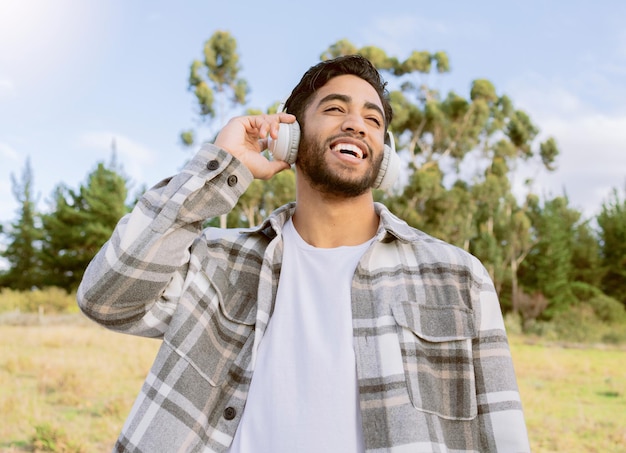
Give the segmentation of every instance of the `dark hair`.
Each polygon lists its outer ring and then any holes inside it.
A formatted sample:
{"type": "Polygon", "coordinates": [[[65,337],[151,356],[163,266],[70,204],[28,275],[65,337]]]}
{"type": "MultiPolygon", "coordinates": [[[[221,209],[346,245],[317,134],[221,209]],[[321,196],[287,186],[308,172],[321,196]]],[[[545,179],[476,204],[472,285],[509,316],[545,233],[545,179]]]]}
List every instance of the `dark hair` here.
{"type": "Polygon", "coordinates": [[[346,55],[319,63],[308,70],[294,89],[285,103],[285,111],[294,115],[302,122],[305,110],[316,92],[330,80],[335,77],[343,75],[354,75],[366,81],[375,89],[379,96],[383,107],[385,118],[385,130],[391,122],[393,114],[386,88],[387,83],[383,80],[378,71],[369,60],[359,55],[346,55]]]}

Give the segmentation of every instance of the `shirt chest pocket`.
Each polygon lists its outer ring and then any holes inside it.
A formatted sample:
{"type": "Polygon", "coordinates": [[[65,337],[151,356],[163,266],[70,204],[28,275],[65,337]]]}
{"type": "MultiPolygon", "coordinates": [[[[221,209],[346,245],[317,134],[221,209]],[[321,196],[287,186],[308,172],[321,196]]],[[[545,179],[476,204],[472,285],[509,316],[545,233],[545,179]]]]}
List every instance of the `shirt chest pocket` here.
{"type": "Polygon", "coordinates": [[[187,297],[181,300],[164,340],[213,386],[221,385],[232,373],[231,378],[237,380],[236,374],[244,372],[251,353],[256,319],[256,304],[253,296],[232,285],[220,295],[204,275],[205,280],[187,292],[187,297]]]}
{"type": "Polygon", "coordinates": [[[470,420],[477,416],[477,407],[475,373],[472,354],[472,339],[476,336],[471,309],[454,306],[427,306],[405,301],[399,301],[392,304],[392,312],[396,323],[408,392],[412,403],[415,408],[422,411],[435,414],[443,418],[453,420],[470,420]]]}

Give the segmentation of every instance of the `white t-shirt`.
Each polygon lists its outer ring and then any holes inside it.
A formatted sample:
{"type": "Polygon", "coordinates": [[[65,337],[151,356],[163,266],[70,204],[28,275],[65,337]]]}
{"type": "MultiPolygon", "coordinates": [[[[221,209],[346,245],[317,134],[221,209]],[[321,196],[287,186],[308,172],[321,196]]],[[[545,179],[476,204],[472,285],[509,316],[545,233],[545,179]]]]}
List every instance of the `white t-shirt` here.
{"type": "Polygon", "coordinates": [[[320,453],[347,453],[364,451],[356,375],[351,308],[351,282],[357,263],[371,241],[357,246],[344,246],[330,249],[316,248],[305,242],[298,234],[290,220],[284,226],[284,253],[275,309],[263,339],[260,344],[254,373],[245,409],[229,453],[320,453]]]}

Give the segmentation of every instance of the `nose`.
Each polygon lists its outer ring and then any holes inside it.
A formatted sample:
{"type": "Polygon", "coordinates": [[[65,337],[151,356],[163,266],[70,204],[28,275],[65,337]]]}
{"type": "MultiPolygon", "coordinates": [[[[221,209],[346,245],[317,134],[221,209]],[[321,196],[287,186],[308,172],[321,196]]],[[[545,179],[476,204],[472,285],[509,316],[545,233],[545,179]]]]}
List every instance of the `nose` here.
{"type": "Polygon", "coordinates": [[[360,115],[356,114],[348,114],[345,118],[342,125],[342,130],[348,132],[357,134],[362,137],[365,137],[367,129],[364,118],[360,115]]]}

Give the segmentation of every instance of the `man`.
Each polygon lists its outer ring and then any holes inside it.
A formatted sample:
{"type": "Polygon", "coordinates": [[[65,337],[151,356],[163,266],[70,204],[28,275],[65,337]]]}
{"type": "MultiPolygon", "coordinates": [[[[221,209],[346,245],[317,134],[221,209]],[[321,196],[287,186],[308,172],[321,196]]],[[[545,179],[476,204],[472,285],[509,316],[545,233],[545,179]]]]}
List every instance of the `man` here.
{"type": "Polygon", "coordinates": [[[106,327],[125,333],[163,338],[161,348],[115,447],[117,451],[168,452],[208,451],[251,452],[358,452],[529,451],[525,425],[497,296],[485,268],[471,255],[414,229],[373,201],[372,192],[386,157],[385,134],[392,117],[385,86],[375,68],[363,57],[349,56],[321,63],[309,69],[286,102],[286,113],[233,118],[210,145],[205,145],[179,174],[158,184],[144,195],[132,213],[121,220],[112,237],[88,267],[77,296],[83,312],[106,327]],[[290,166],[285,162],[267,159],[261,153],[279,134],[280,123],[293,124],[297,118],[302,133],[296,159],[296,202],[276,210],[260,227],[244,230],[199,229],[203,221],[231,210],[254,178],[267,179],[290,166]]]}

